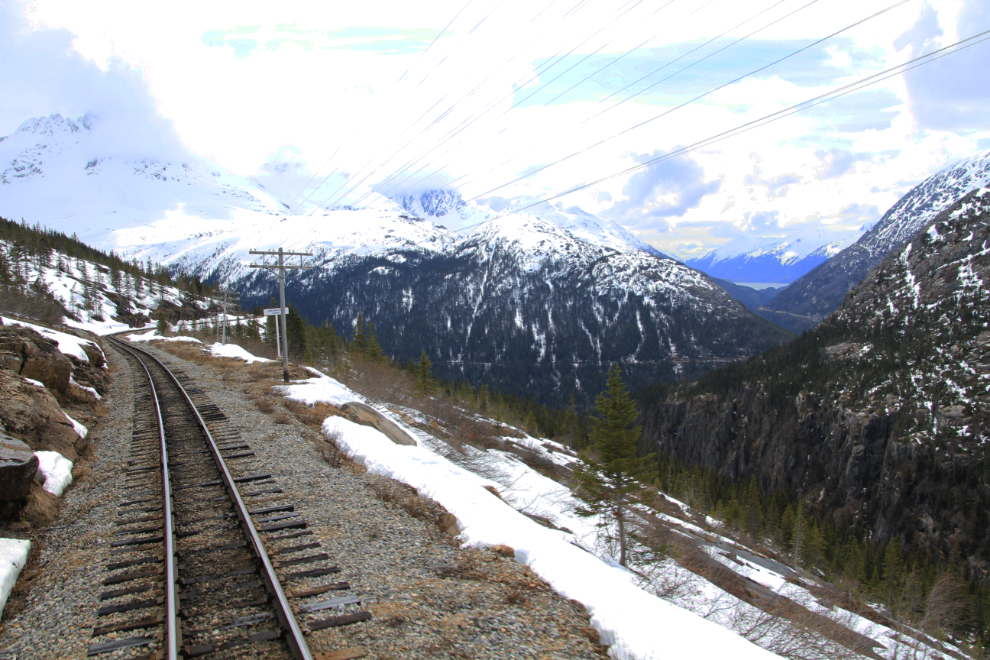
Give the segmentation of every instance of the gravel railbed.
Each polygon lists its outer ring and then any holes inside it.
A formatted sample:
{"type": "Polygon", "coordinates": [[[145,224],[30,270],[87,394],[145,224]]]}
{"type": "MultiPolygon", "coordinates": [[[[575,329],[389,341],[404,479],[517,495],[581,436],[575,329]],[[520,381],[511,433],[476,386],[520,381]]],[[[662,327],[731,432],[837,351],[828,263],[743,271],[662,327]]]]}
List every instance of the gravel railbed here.
{"type": "MultiPolygon", "coordinates": [[[[214,401],[286,492],[277,499],[291,502],[306,518],[325,552],[342,571],[332,579],[349,581],[352,593],[363,597],[361,607],[373,613],[372,621],[314,632],[308,638],[313,652],[364,646],[370,658],[384,660],[416,658],[538,658],[555,659],[602,658],[604,649],[590,640],[596,636],[581,606],[560,597],[526,567],[488,550],[463,549],[432,522],[412,516],[398,504],[402,498],[420,500],[412,505],[433,506],[394,481],[368,473],[359,466],[330,467],[319,453],[319,436],[282,408],[265,415],[247,398],[246,391],[267,391],[280,382],[281,368],[273,364],[267,378],[259,379],[258,367],[235,366],[229,361],[192,362],[153,347],[153,351],[188,374],[214,401]]],[[[288,586],[299,589],[319,584],[320,579],[288,586]]]]}
{"type": "Polygon", "coordinates": [[[65,493],[58,517],[40,537],[43,550],[38,558],[27,565],[21,575],[37,573],[23,608],[8,620],[5,615],[0,632],[0,660],[41,660],[86,657],[92,629],[97,623],[96,609],[100,606],[101,581],[109,574],[104,568],[109,560],[109,544],[113,537],[119,502],[123,500],[125,478],[121,468],[127,462],[130,451],[133,405],[132,384],[127,364],[115,351],[106,350],[113,378],[111,390],[103,400],[109,412],[90,432],[95,455],[91,473],[71,486],[65,493]]]}
{"type": "MultiPolygon", "coordinates": [[[[406,511],[438,509],[436,504],[418,497],[408,488],[351,464],[332,469],[320,455],[320,437],[281,406],[266,415],[248,398],[247,392],[271,391],[281,368],[260,379],[257,369],[233,365],[231,361],[187,360],[154,347],[150,350],[185,372],[219,407],[257,455],[258,464],[273,475],[285,494],[271,496],[271,503],[290,502],[304,515],[321,548],[342,571],[330,578],[307,578],[286,586],[297,591],[336,580],[349,582],[352,590],[335,593],[360,595],[360,607],[373,613],[371,621],[313,632],[307,639],[313,652],[362,647],[370,658],[384,660],[416,658],[503,658],[590,659],[603,657],[604,649],[593,641],[597,636],[581,606],[560,597],[526,567],[489,550],[463,549],[426,516],[415,517],[406,511]]],[[[39,570],[23,609],[0,628],[0,660],[38,658],[85,658],[91,629],[98,624],[96,614],[118,510],[117,503],[123,500],[125,480],[121,467],[128,461],[133,407],[130,372],[122,357],[108,350],[115,381],[105,401],[110,412],[93,431],[96,457],[91,475],[68,490],[59,516],[45,533],[44,550],[33,568],[39,570]]],[[[290,544],[273,542],[270,551],[290,544]]],[[[330,616],[355,609],[322,612],[330,616]]]]}

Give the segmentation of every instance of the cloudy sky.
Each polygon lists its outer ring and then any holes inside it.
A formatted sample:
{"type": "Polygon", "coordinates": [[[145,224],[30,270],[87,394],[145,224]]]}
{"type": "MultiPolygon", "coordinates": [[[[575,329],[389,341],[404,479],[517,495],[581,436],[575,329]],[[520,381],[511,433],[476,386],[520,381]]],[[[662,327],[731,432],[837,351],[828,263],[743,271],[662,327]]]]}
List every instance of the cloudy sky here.
{"type": "Polygon", "coordinates": [[[538,0],[468,0],[411,2],[166,2],[46,0],[0,0],[0,135],[10,134],[27,117],[52,114],[97,116],[110,153],[166,159],[197,157],[247,176],[274,170],[274,164],[289,163],[286,195],[301,212],[315,204],[364,203],[368,186],[390,196],[446,186],[499,210],[549,198],[613,219],[664,251],[685,257],[737,238],[776,240],[797,235],[825,243],[873,222],[916,182],[959,159],[990,147],[989,41],[718,142],[704,141],[990,29],[990,8],[984,0],[538,0]]]}

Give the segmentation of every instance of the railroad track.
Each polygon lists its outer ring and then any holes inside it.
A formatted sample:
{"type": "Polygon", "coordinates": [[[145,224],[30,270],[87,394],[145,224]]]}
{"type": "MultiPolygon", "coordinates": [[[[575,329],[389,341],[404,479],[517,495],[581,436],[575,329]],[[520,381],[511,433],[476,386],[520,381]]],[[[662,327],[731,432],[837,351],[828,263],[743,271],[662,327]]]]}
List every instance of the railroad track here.
{"type": "Polygon", "coordinates": [[[135,398],[134,423],[124,496],[119,508],[98,615],[101,623],[93,631],[88,655],[116,658],[218,658],[313,659],[305,638],[313,631],[369,620],[370,613],[360,609],[360,597],[349,593],[350,584],[336,580],[341,569],[332,565],[305,520],[216,405],[187,377],[147,352],[111,338],[133,367],[135,398]]]}

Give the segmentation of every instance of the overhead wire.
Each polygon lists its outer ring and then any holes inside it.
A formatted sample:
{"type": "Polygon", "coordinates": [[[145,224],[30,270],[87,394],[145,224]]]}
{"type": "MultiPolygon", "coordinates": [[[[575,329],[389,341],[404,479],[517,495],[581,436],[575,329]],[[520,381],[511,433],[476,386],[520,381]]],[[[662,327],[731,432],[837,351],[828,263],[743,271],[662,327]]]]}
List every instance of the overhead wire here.
{"type": "MultiPolygon", "coordinates": [[[[390,184],[391,180],[405,172],[410,167],[437,150],[485,116],[501,103],[515,95],[517,89],[524,88],[569,55],[637,7],[644,0],[631,0],[615,11],[609,22],[564,54],[560,56],[560,51],[546,61],[524,80],[517,81],[512,87],[512,91],[490,102],[484,110],[477,114],[469,117],[453,128],[445,135],[425,149],[414,156],[378,184],[378,188],[386,188],[385,194],[401,185],[411,177],[416,175],[432,163],[427,162],[412,174],[407,176],[397,184],[390,184]],[[622,12],[629,4],[633,5],[622,12]]],[[[498,117],[498,119],[536,93],[542,90],[542,87],[531,93],[524,99],[515,103],[498,117]]],[[[671,0],[654,12],[653,16],[674,1],[671,0]]],[[[360,201],[370,196],[371,190],[362,196],[360,201]]],[[[541,83],[545,86],[560,77],[559,75],[547,83],[541,83]]],[[[602,45],[597,51],[609,44],[602,45]]],[[[452,149],[448,149],[444,154],[449,153],[452,149]]],[[[585,57],[582,61],[586,60],[590,55],[585,57]]],[[[574,68],[574,64],[568,71],[574,68]]]]}
{"type": "MultiPolygon", "coordinates": [[[[355,172],[351,174],[349,178],[318,206],[322,207],[326,205],[330,200],[334,200],[331,204],[337,203],[338,200],[334,199],[340,191],[344,189],[351,180],[352,180],[378,159],[378,155],[373,156],[371,160],[355,172]]],[[[448,111],[452,109],[465,100],[471,96],[486,82],[491,78],[491,74],[490,74],[470,92],[454,103],[448,111]]],[[[414,128],[417,122],[415,122],[405,129],[400,137],[400,138],[412,128],[414,128]]],[[[518,52],[510,58],[506,63],[506,65],[512,62],[520,54],[518,52]]],[[[392,156],[396,155],[410,143],[408,143],[401,148],[392,156]]],[[[554,4],[558,0],[552,0],[547,7],[548,8],[554,4]]],[[[536,38],[525,47],[527,48],[536,42],[536,38]]],[[[355,185],[355,187],[361,183],[368,178],[367,176],[355,185]]],[[[424,132],[422,130],[417,136],[422,134],[424,132]]],[[[346,196],[347,192],[346,192],[340,197],[346,196]]],[[[425,116],[429,111],[423,115],[425,116]]],[[[390,157],[386,162],[392,158],[390,157]]],[[[431,126],[434,122],[431,122],[431,126]]],[[[315,212],[315,208],[313,212],[315,212]]]]}
{"type": "MultiPolygon", "coordinates": [[[[949,45],[811,98],[695,142],[687,146],[675,149],[667,153],[592,181],[500,214],[495,219],[512,213],[516,213],[538,206],[619,177],[627,175],[665,161],[778,121],[786,117],[872,86],[889,79],[990,40],[990,28],[949,45]]],[[[472,228],[491,221],[491,219],[464,227],[460,230],[472,228]]]]}
{"type": "MultiPolygon", "coordinates": [[[[609,62],[556,96],[541,105],[544,107],[548,106],[577,87],[600,73],[660,36],[664,32],[661,30],[650,37],[609,62]]],[[[396,185],[386,188],[383,194],[390,195],[393,190],[415,176],[426,167],[421,167],[396,185]]],[[[677,0],[670,0],[654,11],[650,16],[652,17],[676,1],[677,0]]],[[[448,149],[437,158],[442,157],[459,147],[463,141],[448,149]]],[[[398,175],[398,172],[388,177],[379,184],[381,186],[386,186],[392,178],[398,175]]],[[[448,183],[447,185],[452,185],[469,174],[465,174],[448,183]]],[[[489,170],[488,174],[511,161],[514,159],[510,159],[501,165],[489,170]]],[[[396,193],[400,195],[405,193],[415,183],[396,193]]],[[[504,127],[499,133],[504,132],[508,127],[504,127]]],[[[414,158],[411,162],[415,162],[419,158],[414,158]]],[[[436,171],[444,171],[442,167],[436,171]]],[[[427,163],[428,166],[433,163],[427,163]]]]}
{"type": "MultiPolygon", "coordinates": [[[[514,92],[496,99],[488,104],[488,105],[479,115],[471,115],[440,139],[440,145],[451,139],[489,112],[500,103],[510,97],[514,92]]],[[[513,85],[513,88],[524,87],[535,80],[541,75],[563,60],[566,55],[559,55],[565,48],[561,48],[557,53],[542,64],[534,73],[525,75],[513,85]]],[[[332,205],[341,201],[346,195],[369,179],[375,173],[369,173],[360,180],[350,186],[342,194],[340,188],[329,196],[320,206],[332,205]]],[[[396,172],[400,172],[419,160],[437,147],[436,143],[425,151],[415,156],[404,165],[397,169],[396,172]]],[[[540,38],[539,35],[525,47],[517,52],[506,64],[510,63],[540,38]]],[[[586,3],[580,3],[567,12],[565,16],[578,12],[586,3]]],[[[386,163],[407,147],[409,142],[386,159],[386,163]]],[[[610,25],[627,13],[627,12],[613,18],[608,25],[610,25]]],[[[419,136],[423,135],[428,128],[420,132],[419,136]]],[[[367,198],[368,194],[366,193],[361,199],[367,198]]],[[[388,176],[383,182],[393,177],[388,176]]],[[[602,30],[598,30],[595,34],[599,33],[602,30]]],[[[479,88],[476,86],[475,90],[479,88]]]]}
{"type": "Polygon", "coordinates": [[[600,146],[654,121],[667,116],[676,111],[729,86],[770,68],[807,50],[884,14],[912,0],[900,0],[879,11],[829,34],[769,63],[724,83],[675,106],[659,114],[602,139],[595,143],[545,165],[528,173],[473,197],[474,200],[530,177],[600,146]]]}
{"type": "MultiPolygon", "coordinates": [[[[614,109],[661,84],[701,63],[769,28],[797,13],[818,2],[818,0],[812,0],[806,4],[747,34],[706,55],[662,79],[651,84],[596,114],[582,123],[586,123],[614,109]]],[[[769,7],[761,14],[778,6],[788,0],[782,0],[769,7]]]]}
{"type": "MultiPolygon", "coordinates": [[[[420,59],[424,55],[449,28],[453,23],[463,12],[471,2],[471,0],[469,0],[461,9],[447,24],[437,35],[427,48],[420,54],[420,59]]],[[[307,197],[303,199],[301,203],[304,203],[313,197],[323,184],[331,178],[339,169],[337,166],[331,174],[325,176],[321,182],[307,197]]],[[[445,94],[420,116],[413,124],[414,125],[420,121],[447,97],[445,94]]],[[[495,11],[505,0],[500,0],[485,16],[475,27],[475,29],[495,11]]],[[[337,190],[342,189],[346,184],[354,176],[353,172],[337,190]]],[[[319,173],[325,166],[317,170],[317,172],[306,185],[308,187],[319,173]]],[[[374,161],[370,161],[366,165],[359,168],[358,173],[364,170],[364,169],[374,161]]],[[[403,75],[399,79],[396,84],[398,84],[409,72],[408,68],[403,75]]],[[[304,187],[296,196],[297,198],[305,189],[304,187]]],[[[355,131],[352,131],[348,139],[353,136],[355,131]]]]}
{"type": "MultiPolygon", "coordinates": [[[[780,17],[768,24],[738,39],[710,54],[685,67],[664,79],[667,80],[689,69],[699,63],[735,45],[761,31],[805,9],[811,5],[816,3],[819,0],[812,0],[810,2],[781,17],[780,17]]],[[[755,19],[788,0],[779,0],[777,2],[746,20],[727,30],[718,36],[722,36],[755,19]]],[[[705,45],[709,44],[719,37],[710,40],[698,47],[679,57],[653,72],[661,70],[670,64],[677,61],[692,52],[696,52],[697,50],[705,45]]],[[[590,118],[581,123],[583,124],[587,122],[605,112],[604,110],[603,112],[593,116],[590,118]]],[[[496,169],[494,168],[484,174],[489,174],[496,169]]],[[[642,80],[653,74],[649,74],[646,77],[639,79],[642,80]]],[[[549,104],[551,101],[544,104],[544,106],[549,104]]],[[[443,154],[449,153],[450,149],[443,154]]],[[[615,95],[613,94],[605,98],[607,98],[615,95]]],[[[617,104],[611,107],[615,107],[620,104],[617,104]]],[[[535,174],[537,172],[534,172],[529,175],[535,174]]],[[[910,0],[902,0],[906,2],[910,0]]],[[[628,84],[625,88],[629,88],[628,84]]],[[[548,167],[554,164],[552,163],[548,167]]]]}

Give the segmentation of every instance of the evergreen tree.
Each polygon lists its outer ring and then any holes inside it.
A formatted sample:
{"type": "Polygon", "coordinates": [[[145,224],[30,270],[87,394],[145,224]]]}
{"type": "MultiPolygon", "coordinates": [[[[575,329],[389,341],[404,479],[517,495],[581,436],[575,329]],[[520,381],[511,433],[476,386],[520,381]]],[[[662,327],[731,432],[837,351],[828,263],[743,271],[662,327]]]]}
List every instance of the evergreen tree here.
{"type": "Polygon", "coordinates": [[[422,396],[430,396],[434,393],[435,383],[431,373],[432,364],[423,349],[418,362],[414,368],[414,380],[416,392],[422,396]]]}
{"type": "Polygon", "coordinates": [[[628,560],[627,511],[630,500],[642,491],[654,455],[637,457],[637,448],[642,427],[633,426],[637,418],[636,406],[626,390],[618,365],[609,370],[607,388],[598,397],[596,403],[597,414],[592,421],[591,442],[598,459],[597,461],[586,453],[582,453],[582,464],[574,471],[579,487],[576,493],[586,504],[577,510],[581,516],[599,516],[602,530],[615,526],[619,545],[619,563],[625,567],[628,560]]]}
{"type": "Polygon", "coordinates": [[[364,354],[365,359],[374,362],[379,362],[385,360],[385,355],[377,341],[375,333],[375,327],[373,322],[368,322],[367,326],[366,339],[364,354]]]}
{"type": "Polygon", "coordinates": [[[366,352],[368,344],[368,337],[367,326],[364,319],[363,313],[359,312],[356,320],[355,331],[351,344],[352,351],[360,356],[364,356],[366,352]]]}
{"type": "Polygon", "coordinates": [[[288,314],[286,318],[286,331],[290,356],[294,355],[305,360],[312,357],[308,344],[305,322],[295,309],[290,306],[288,314]]]}

